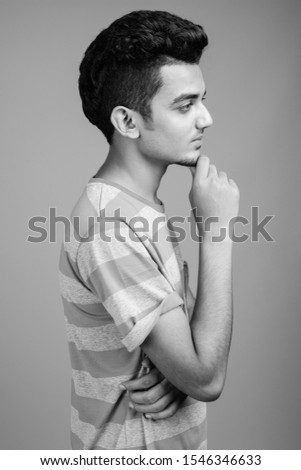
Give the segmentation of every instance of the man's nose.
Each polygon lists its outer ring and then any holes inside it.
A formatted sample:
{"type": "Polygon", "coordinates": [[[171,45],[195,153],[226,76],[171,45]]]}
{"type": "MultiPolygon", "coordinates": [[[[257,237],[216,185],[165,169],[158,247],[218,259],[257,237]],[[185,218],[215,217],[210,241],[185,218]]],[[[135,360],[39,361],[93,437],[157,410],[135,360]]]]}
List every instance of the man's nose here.
{"type": "Polygon", "coordinates": [[[198,129],[201,129],[209,127],[213,124],[213,120],[210,113],[204,105],[202,102],[199,112],[196,125],[198,129]]]}

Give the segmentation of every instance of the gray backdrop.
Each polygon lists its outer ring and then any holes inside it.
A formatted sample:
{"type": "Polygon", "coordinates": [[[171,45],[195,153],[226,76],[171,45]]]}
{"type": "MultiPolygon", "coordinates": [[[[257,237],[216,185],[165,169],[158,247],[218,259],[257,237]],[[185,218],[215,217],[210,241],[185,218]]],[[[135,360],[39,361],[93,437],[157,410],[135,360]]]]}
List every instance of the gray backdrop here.
{"type": "MultiPolygon", "coordinates": [[[[1,0],[1,48],[1,202],[3,212],[1,238],[1,352],[0,449],[69,449],[69,389],[70,373],[63,312],[58,290],[57,267],[63,226],[57,228],[57,242],[29,243],[27,237],[34,234],[27,227],[28,219],[35,215],[48,216],[49,207],[56,207],[58,215],[68,215],[83,187],[103,161],[108,149],[105,139],[83,116],[77,89],[78,66],[85,49],[98,32],[116,18],[134,9],[165,9],[198,22],[204,26],[209,36],[210,45],[203,59],[203,70],[208,90],[207,105],[216,123],[206,134],[204,150],[220,170],[224,170],[238,182],[241,190],[241,215],[249,218],[252,206],[259,206],[260,218],[268,214],[276,216],[266,227],[276,242],[270,244],[261,237],[257,243],[249,241],[234,246],[235,326],[226,385],[220,400],[209,405],[209,449],[300,449],[300,278],[300,203],[299,180],[301,175],[300,152],[300,0],[200,0],[170,1],[164,0],[124,1],[76,0],[28,1],[1,0]]],[[[165,202],[169,215],[188,215],[191,176],[186,168],[172,167],[164,178],[159,195],[165,202]]],[[[187,238],[182,245],[183,256],[189,261],[192,289],[196,287],[197,245],[187,238]]]]}

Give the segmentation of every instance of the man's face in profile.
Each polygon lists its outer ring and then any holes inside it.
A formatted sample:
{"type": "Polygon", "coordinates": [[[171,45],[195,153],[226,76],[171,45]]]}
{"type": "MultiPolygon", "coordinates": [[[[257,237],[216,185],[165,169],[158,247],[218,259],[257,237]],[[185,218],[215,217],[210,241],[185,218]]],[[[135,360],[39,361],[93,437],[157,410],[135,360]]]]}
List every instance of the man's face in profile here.
{"type": "Polygon", "coordinates": [[[205,92],[205,85],[200,67],[196,64],[176,64],[162,66],[160,70],[163,84],[151,102],[152,120],[147,122],[143,121],[140,127],[141,137],[138,144],[140,152],[148,158],[162,161],[164,165],[174,163],[187,166],[195,165],[200,153],[204,130],[212,124],[212,118],[203,103],[205,92]]]}

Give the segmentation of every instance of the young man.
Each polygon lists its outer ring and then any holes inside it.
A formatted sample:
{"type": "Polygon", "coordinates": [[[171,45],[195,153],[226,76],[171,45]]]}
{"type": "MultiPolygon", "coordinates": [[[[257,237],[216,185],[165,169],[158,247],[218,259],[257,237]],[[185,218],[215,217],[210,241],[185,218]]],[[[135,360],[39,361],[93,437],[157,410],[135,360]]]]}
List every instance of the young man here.
{"type": "Polygon", "coordinates": [[[89,120],[103,132],[110,146],[106,161],[87,185],[72,213],[74,230],[62,250],[60,265],[61,289],[65,312],[72,370],[72,412],[71,439],[73,449],[206,449],[206,402],[218,399],[224,385],[232,331],[231,238],[228,229],[230,219],[237,215],[239,194],[236,184],[223,172],[219,172],[200,151],[204,132],[213,122],[203,103],[206,92],[199,61],[208,40],[203,28],[169,13],[157,11],[135,11],[117,20],[98,35],[87,50],[80,67],[79,86],[84,112],[89,120]],[[162,177],[171,163],[192,168],[193,182],[189,197],[196,216],[204,218],[217,217],[217,221],[205,231],[201,218],[196,218],[200,238],[198,286],[196,301],[189,290],[186,266],[181,257],[171,226],[167,221],[163,204],[156,195],[162,177]],[[215,241],[222,229],[227,235],[215,241]]]}

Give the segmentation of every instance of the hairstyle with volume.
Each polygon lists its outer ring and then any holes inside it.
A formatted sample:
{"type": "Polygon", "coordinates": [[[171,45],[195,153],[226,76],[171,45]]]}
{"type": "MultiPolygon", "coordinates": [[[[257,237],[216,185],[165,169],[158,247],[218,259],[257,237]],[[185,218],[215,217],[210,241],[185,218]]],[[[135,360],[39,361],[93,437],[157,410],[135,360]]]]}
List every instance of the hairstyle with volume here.
{"type": "Polygon", "coordinates": [[[137,10],[125,15],[115,21],[107,28],[101,31],[88,48],[80,65],[79,88],[84,113],[91,123],[98,127],[111,145],[114,128],[110,118],[112,111],[118,105],[127,107],[140,113],[145,120],[151,120],[151,100],[163,84],[160,74],[160,69],[163,65],[183,62],[193,64],[198,63],[204,49],[209,42],[202,26],[164,11],[137,10]]]}

